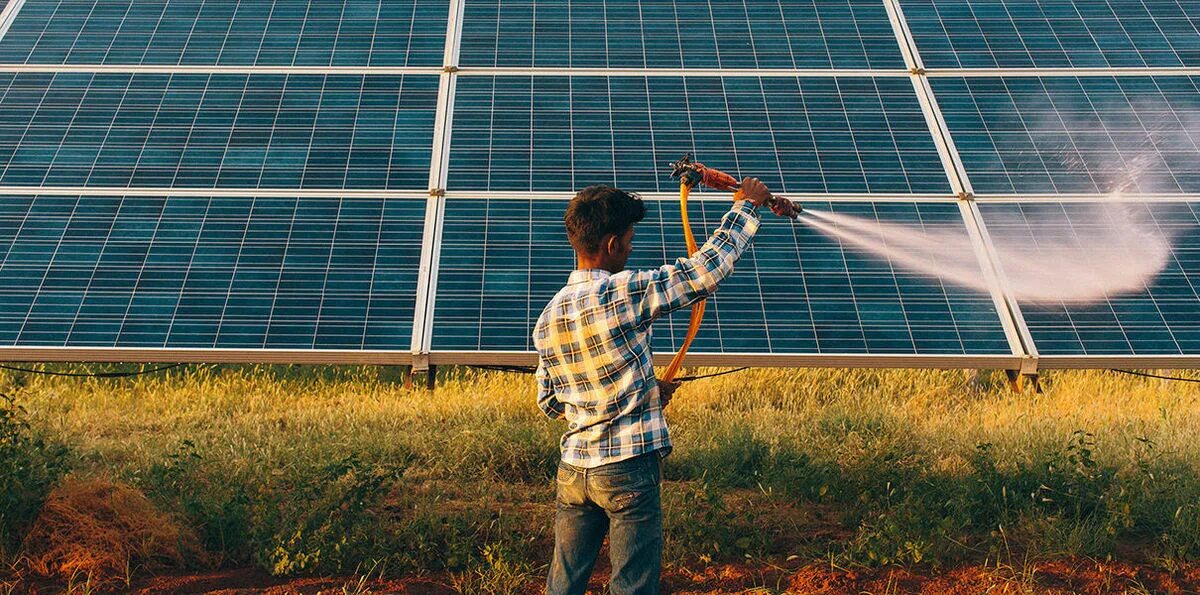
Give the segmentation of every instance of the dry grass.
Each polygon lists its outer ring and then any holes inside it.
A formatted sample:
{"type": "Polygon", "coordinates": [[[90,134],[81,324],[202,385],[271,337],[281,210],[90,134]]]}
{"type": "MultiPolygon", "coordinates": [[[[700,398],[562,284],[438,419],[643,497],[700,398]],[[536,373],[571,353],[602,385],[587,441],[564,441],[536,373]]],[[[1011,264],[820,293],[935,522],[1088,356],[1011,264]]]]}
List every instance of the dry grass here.
{"type": "Polygon", "coordinates": [[[203,557],[196,537],[173,518],[161,512],[139,491],[129,486],[96,477],[82,480],[67,478],[49,495],[41,512],[26,536],[22,548],[22,566],[41,576],[76,582],[83,576],[87,584],[112,586],[127,585],[133,574],[140,571],[179,568],[200,563],[203,557]]]}

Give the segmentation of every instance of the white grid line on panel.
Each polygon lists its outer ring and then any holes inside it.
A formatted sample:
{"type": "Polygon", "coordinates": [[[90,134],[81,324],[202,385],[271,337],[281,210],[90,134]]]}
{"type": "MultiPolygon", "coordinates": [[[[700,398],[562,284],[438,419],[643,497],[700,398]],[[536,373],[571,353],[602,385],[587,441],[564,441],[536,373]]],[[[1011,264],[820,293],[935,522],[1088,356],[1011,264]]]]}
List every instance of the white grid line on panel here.
{"type": "Polygon", "coordinates": [[[1190,355],[1181,356],[1177,355],[1116,355],[1054,356],[1044,355],[1039,358],[1039,369],[1108,369],[1116,367],[1126,367],[1140,369],[1200,369],[1200,356],[1190,355]]]}
{"type": "MultiPolygon", "coordinates": [[[[974,196],[974,200],[981,203],[1059,203],[1090,202],[1112,200],[1112,196],[1104,194],[1091,194],[1069,193],[1067,194],[979,194],[974,196]]],[[[1120,197],[1120,202],[1148,203],[1157,202],[1200,202],[1200,193],[1154,194],[1123,193],[1120,197]]]]}
{"type": "Polygon", "coordinates": [[[294,198],[367,199],[419,199],[429,197],[428,189],[394,190],[291,189],[285,188],[274,189],[258,188],[199,188],[177,187],[108,187],[98,186],[90,187],[68,186],[0,186],[0,195],[116,196],[183,197],[294,198]]]}
{"type": "Polygon", "coordinates": [[[938,68],[926,70],[925,75],[931,77],[955,78],[978,77],[1053,77],[1058,76],[1081,77],[1146,76],[1200,76],[1200,67],[1157,67],[1153,68],[1121,67],[1046,67],[1044,68],[938,68]]]}
{"type": "MultiPolygon", "coordinates": [[[[0,63],[0,72],[25,73],[117,73],[140,74],[282,74],[305,75],[437,75],[448,68],[463,76],[653,76],[670,77],[693,76],[758,77],[858,77],[885,78],[910,76],[912,72],[899,69],[856,69],[834,68],[827,69],[731,68],[676,68],[514,67],[340,66],[232,65],[50,64],[0,63]]],[[[945,68],[919,69],[921,74],[930,77],[954,78],[969,77],[1049,77],[1060,76],[1083,77],[1138,76],[1200,76],[1200,67],[1168,67],[1146,68],[1122,67],[1049,67],[1045,68],[945,68]]]]}
{"type": "Polygon", "coordinates": [[[0,346],[0,360],[14,362],[128,362],[151,363],[252,363],[275,364],[309,364],[406,365],[412,362],[412,355],[406,351],[364,350],[341,350],[319,349],[312,350],[280,349],[146,348],[106,347],[22,347],[0,346]]]}
{"type": "Polygon", "coordinates": [[[320,66],[246,65],[242,66],[202,65],[149,65],[115,64],[14,64],[0,64],[0,72],[23,73],[108,73],[131,74],[237,74],[256,75],[260,74],[291,75],[434,75],[442,73],[445,69],[436,67],[362,67],[320,66]]]}

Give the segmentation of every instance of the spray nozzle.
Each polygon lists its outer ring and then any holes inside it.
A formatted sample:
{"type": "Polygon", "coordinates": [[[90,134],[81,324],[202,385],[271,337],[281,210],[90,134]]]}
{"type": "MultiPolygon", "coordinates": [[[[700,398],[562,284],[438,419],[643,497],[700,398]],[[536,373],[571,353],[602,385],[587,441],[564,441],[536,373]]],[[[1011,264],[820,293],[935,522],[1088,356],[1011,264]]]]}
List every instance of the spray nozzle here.
{"type": "MultiPolygon", "coordinates": [[[[737,179],[726,173],[693,160],[689,152],[680,159],[668,165],[672,168],[671,178],[679,179],[681,183],[690,189],[701,184],[710,188],[725,191],[737,191],[741,185],[737,179]]],[[[802,210],[801,206],[783,197],[772,195],[766,200],[765,204],[777,213],[796,219],[802,210]]]]}

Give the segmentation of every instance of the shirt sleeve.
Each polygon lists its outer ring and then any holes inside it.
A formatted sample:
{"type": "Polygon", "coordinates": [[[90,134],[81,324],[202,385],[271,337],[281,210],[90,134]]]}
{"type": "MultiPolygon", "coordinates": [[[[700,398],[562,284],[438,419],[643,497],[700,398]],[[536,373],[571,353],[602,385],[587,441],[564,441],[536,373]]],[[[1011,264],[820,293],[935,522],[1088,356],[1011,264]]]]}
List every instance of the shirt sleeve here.
{"type": "Polygon", "coordinates": [[[693,255],[656,269],[632,272],[628,282],[628,300],[636,326],[645,326],[664,314],[687,306],[714,293],[721,282],[733,272],[734,265],[751,243],[760,223],[755,206],[748,201],[738,201],[722,219],[721,223],[704,245],[693,255]]]}
{"type": "Polygon", "coordinates": [[[552,419],[562,419],[565,415],[565,407],[555,396],[550,379],[543,362],[539,361],[535,375],[538,387],[537,404],[546,416],[552,419]]]}

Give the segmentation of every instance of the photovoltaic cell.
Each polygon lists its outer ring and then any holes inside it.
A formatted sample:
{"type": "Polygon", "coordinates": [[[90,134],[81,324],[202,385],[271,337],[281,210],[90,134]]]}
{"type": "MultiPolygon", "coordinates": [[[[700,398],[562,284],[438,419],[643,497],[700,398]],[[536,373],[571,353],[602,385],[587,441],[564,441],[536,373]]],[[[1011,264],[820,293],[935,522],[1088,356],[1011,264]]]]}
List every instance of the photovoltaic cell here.
{"type": "MultiPolygon", "coordinates": [[[[956,287],[939,278],[920,275],[826,236],[810,226],[766,216],[752,250],[742,258],[732,276],[709,303],[705,321],[692,349],[697,353],[826,354],[1010,354],[1008,344],[989,295],[956,287]]],[[[432,342],[434,351],[532,351],[531,331],[544,306],[565,283],[575,263],[562,223],[565,201],[449,199],[446,205],[432,342]]],[[[647,218],[636,227],[631,269],[656,268],[686,254],[677,202],[647,201],[647,218]]],[[[955,203],[805,203],[804,207],[961,234],[967,233],[955,203]]],[[[653,346],[658,353],[677,350],[686,332],[688,314],[686,308],[653,325],[653,346]]],[[[699,241],[714,229],[730,205],[726,200],[692,201],[688,206],[699,241]]],[[[925,256],[935,261],[943,255],[932,253],[925,256]]]]}
{"type": "Polygon", "coordinates": [[[6,196],[0,202],[0,346],[79,346],[250,349],[409,349],[425,204],[423,200],[6,196]]]}
{"type": "Polygon", "coordinates": [[[1117,192],[1172,193],[1200,191],[1200,90],[1197,77],[1178,76],[1138,77],[1038,77],[933,78],[930,83],[976,193],[1104,193],[1117,192]]]}
{"type": "Polygon", "coordinates": [[[1200,3],[1187,0],[900,0],[904,15],[925,65],[932,68],[1105,67],[1200,67],[1200,3]]]}
{"type": "Polygon", "coordinates": [[[536,67],[727,68],[902,68],[906,67],[883,3],[876,0],[713,0],[705,3],[675,0],[466,0],[462,37],[461,64],[467,66],[536,67]]]}
{"type": "Polygon", "coordinates": [[[949,183],[910,82],[906,78],[640,77],[470,77],[458,79],[449,168],[449,188],[459,190],[573,190],[596,183],[614,184],[631,191],[673,190],[678,185],[669,179],[666,165],[689,151],[700,161],[739,176],[758,176],[775,190],[790,192],[950,193],[949,183]]]}
{"type": "Polygon", "coordinates": [[[1118,248],[1096,247],[1089,237],[1127,234],[1129,220],[1149,225],[1171,243],[1165,267],[1139,289],[1123,291],[1113,290],[1089,301],[1021,302],[1021,309],[1040,355],[1197,355],[1200,348],[1200,203],[988,203],[979,205],[984,221],[998,249],[1018,254],[1023,262],[1034,262],[1053,257],[1064,245],[1091,251],[1118,248]]]}
{"type": "Polygon", "coordinates": [[[24,74],[0,74],[0,184],[30,186],[341,188],[422,188],[427,187],[438,81],[436,76],[113,74],[24,74]]]}
{"type": "Polygon", "coordinates": [[[0,42],[0,63],[58,64],[377,66],[442,66],[448,12],[445,0],[280,0],[265,1],[145,0],[26,0],[8,34],[0,42]]]}

